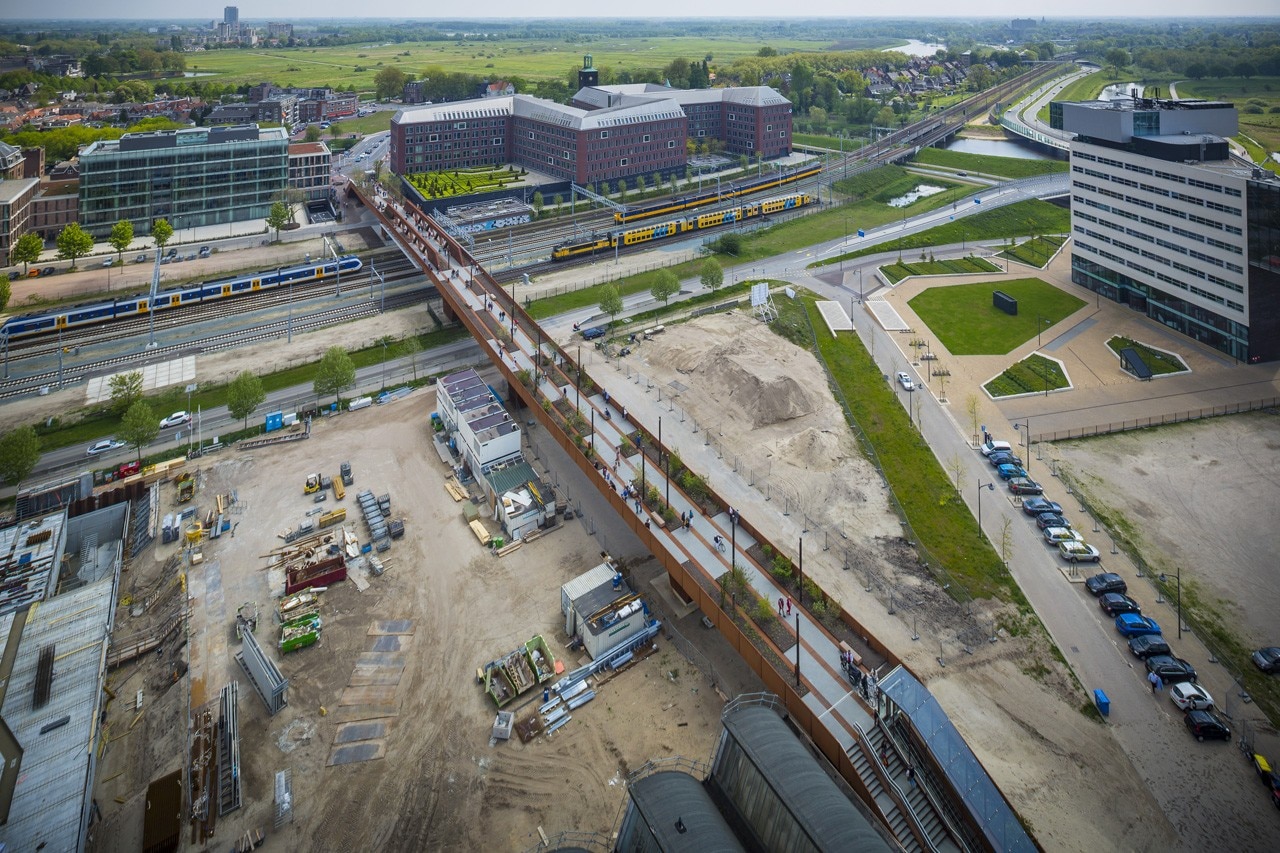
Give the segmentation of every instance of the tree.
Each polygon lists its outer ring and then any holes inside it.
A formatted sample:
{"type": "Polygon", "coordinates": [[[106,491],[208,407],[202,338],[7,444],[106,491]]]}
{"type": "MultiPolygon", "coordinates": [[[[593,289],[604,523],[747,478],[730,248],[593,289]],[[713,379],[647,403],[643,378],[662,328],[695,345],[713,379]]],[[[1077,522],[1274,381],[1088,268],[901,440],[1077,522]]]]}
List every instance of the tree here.
{"type": "Polygon", "coordinates": [[[1185,73],[1191,78],[1195,80],[1200,80],[1208,75],[1208,68],[1202,63],[1198,62],[1194,62],[1186,67],[1185,73]]]}
{"type": "Polygon", "coordinates": [[[163,249],[168,242],[173,236],[174,230],[166,219],[161,218],[156,220],[153,224],[150,234],[154,241],[158,250],[163,249]]]}
{"type": "Polygon", "coordinates": [[[1246,60],[1242,60],[1236,63],[1234,70],[1236,76],[1246,80],[1257,74],[1257,68],[1253,63],[1246,60]]]}
{"type": "Polygon", "coordinates": [[[541,192],[535,192],[531,199],[531,206],[533,207],[535,215],[535,219],[541,218],[545,204],[544,199],[541,192]]]}
{"type": "Polygon", "coordinates": [[[304,141],[312,143],[319,142],[321,138],[321,131],[317,125],[309,124],[304,132],[304,141]]]}
{"type": "Polygon", "coordinates": [[[405,84],[409,79],[405,73],[393,66],[382,68],[375,76],[374,81],[378,99],[383,100],[396,97],[402,94],[405,84]]]}
{"type": "Polygon", "coordinates": [[[328,130],[330,137],[336,140],[345,132],[345,128],[340,122],[332,122],[328,130]]]}
{"type": "Polygon", "coordinates": [[[355,367],[349,355],[341,346],[333,346],[326,351],[319,365],[318,371],[313,383],[314,392],[318,397],[333,393],[336,402],[340,401],[340,392],[355,385],[355,367]]]}
{"type": "Polygon", "coordinates": [[[267,225],[275,231],[276,240],[278,241],[280,229],[288,223],[291,219],[288,207],[283,201],[277,201],[272,204],[269,213],[265,220],[267,225]]]}
{"type": "Polygon", "coordinates": [[[122,220],[113,225],[108,242],[117,250],[120,262],[123,263],[122,255],[124,251],[128,249],[134,238],[134,229],[132,223],[127,220],[122,220]]]}
{"type": "Polygon", "coordinates": [[[0,274],[0,312],[3,312],[7,307],[12,295],[12,289],[10,279],[8,274],[0,274]]]}
{"type": "Polygon", "coordinates": [[[724,278],[723,268],[715,258],[707,258],[704,262],[701,268],[700,279],[702,285],[714,292],[723,284],[724,278]]]}
{"type": "Polygon", "coordinates": [[[44,247],[42,238],[36,232],[27,232],[21,236],[11,249],[10,254],[10,260],[14,263],[22,263],[24,276],[29,270],[29,264],[38,262],[44,247]]]}
{"type": "Polygon", "coordinates": [[[969,419],[974,444],[978,444],[979,414],[979,399],[975,394],[971,394],[966,397],[965,404],[965,409],[969,419]]]}
{"type": "Polygon", "coordinates": [[[34,428],[30,426],[24,426],[10,431],[0,439],[0,479],[9,484],[15,486],[28,476],[40,459],[39,439],[34,428]]]}
{"type": "Polygon", "coordinates": [[[1105,55],[1105,63],[1113,69],[1113,76],[1118,76],[1121,71],[1130,64],[1130,57],[1128,52],[1121,48],[1116,47],[1107,51],[1105,55]]]}
{"type": "Polygon", "coordinates": [[[112,375],[108,384],[113,409],[120,413],[126,412],[136,402],[142,399],[143,393],[143,375],[140,370],[112,375]]]}
{"type": "Polygon", "coordinates": [[[266,393],[259,377],[251,371],[246,370],[237,375],[228,387],[227,400],[228,413],[235,417],[241,417],[247,429],[247,418],[266,398],[266,393]]]}
{"type": "Polygon", "coordinates": [[[610,315],[612,323],[617,314],[623,310],[623,303],[621,295],[617,287],[613,284],[605,284],[601,290],[601,295],[599,305],[601,311],[610,315]]]}
{"type": "Polygon", "coordinates": [[[664,269],[659,272],[651,289],[651,293],[655,299],[661,299],[667,306],[671,297],[679,293],[681,284],[675,274],[669,270],[664,269]]]}
{"type": "Polygon", "coordinates": [[[304,191],[300,188],[289,186],[277,191],[272,197],[273,202],[282,202],[286,207],[289,220],[292,220],[297,211],[306,202],[306,196],[304,191]]]}
{"type": "Polygon", "coordinates": [[[120,427],[117,433],[119,438],[135,448],[138,461],[141,461],[141,451],[144,446],[155,440],[160,430],[158,421],[151,407],[143,400],[138,400],[132,404],[122,417],[120,427]]]}
{"type": "Polygon", "coordinates": [[[84,231],[78,223],[72,222],[63,228],[56,239],[59,258],[72,260],[71,266],[74,270],[76,260],[86,255],[93,249],[93,239],[91,235],[84,231]]]}

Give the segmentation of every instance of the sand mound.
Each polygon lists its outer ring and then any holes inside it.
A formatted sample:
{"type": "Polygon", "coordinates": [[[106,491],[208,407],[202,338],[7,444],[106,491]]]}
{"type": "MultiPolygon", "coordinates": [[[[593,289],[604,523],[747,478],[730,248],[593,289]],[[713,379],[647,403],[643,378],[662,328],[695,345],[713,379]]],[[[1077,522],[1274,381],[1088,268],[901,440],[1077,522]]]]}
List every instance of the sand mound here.
{"type": "Polygon", "coordinates": [[[776,451],[778,458],[798,467],[802,467],[811,470],[832,470],[840,464],[843,457],[839,437],[830,431],[810,427],[797,434],[784,439],[778,442],[776,451]]]}
{"type": "Polygon", "coordinates": [[[815,411],[815,403],[802,385],[790,376],[780,375],[770,377],[760,375],[762,365],[746,363],[738,357],[725,355],[709,360],[702,372],[710,387],[718,390],[721,398],[736,405],[757,428],[767,426],[811,414],[815,411]]]}

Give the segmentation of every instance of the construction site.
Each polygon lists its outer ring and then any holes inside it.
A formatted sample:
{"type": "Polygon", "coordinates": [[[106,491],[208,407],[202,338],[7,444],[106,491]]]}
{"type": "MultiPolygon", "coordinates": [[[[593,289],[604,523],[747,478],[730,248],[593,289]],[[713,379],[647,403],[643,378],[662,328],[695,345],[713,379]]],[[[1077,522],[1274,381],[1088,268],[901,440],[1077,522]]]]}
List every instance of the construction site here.
{"type": "Polygon", "coordinates": [[[697,630],[716,641],[663,587],[657,568],[609,513],[584,514],[586,484],[550,486],[552,478],[524,440],[517,478],[510,463],[496,473],[504,492],[485,494],[495,475],[477,478],[440,429],[436,394],[426,389],[386,405],[313,422],[300,438],[196,459],[149,477],[155,538],[123,563],[103,692],[105,708],[86,850],[338,847],[348,849],[524,849],[567,827],[607,833],[619,817],[626,775],[653,758],[673,755],[710,756],[726,696],[759,687],[723,647],[715,683],[657,635],[673,610],[669,632],[697,630]],[[406,803],[400,810],[371,808],[373,790],[377,801],[406,803]],[[532,503],[539,503],[538,524],[523,521],[532,503]],[[603,539],[622,556],[600,553],[603,539]]]}

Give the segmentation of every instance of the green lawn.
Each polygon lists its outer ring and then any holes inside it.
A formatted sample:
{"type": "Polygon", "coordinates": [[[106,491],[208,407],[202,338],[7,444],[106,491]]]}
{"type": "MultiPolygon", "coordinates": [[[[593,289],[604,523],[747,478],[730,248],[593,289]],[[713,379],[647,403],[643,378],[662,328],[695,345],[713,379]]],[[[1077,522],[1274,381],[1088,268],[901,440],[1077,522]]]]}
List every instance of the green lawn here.
{"type": "MultiPolygon", "coordinates": [[[[823,360],[855,425],[865,436],[911,526],[911,531],[931,556],[931,567],[939,563],[970,597],[997,598],[1027,609],[1026,599],[989,544],[980,537],[975,518],[956,493],[954,485],[910,421],[907,410],[903,408],[856,335],[844,334],[834,337],[828,334],[811,296],[803,298],[811,328],[819,330],[816,335],[819,356],[823,360]]],[[[948,593],[959,600],[966,598],[953,587],[948,593]]]]}
{"type": "Polygon", "coordinates": [[[1068,387],[1067,378],[1057,362],[1037,354],[1033,354],[1009,367],[999,376],[985,384],[984,388],[994,397],[1010,396],[1031,393],[1041,393],[1068,387]]]}
{"type": "Polygon", "coordinates": [[[914,159],[918,163],[1016,179],[1068,171],[1067,161],[1053,159],[1041,160],[964,153],[929,147],[921,149],[914,159]]]}
{"type": "Polygon", "coordinates": [[[997,257],[1011,258],[1025,264],[1043,269],[1066,241],[1066,237],[1055,235],[1050,236],[1039,236],[1016,245],[1000,253],[997,257]]]}
{"type": "Polygon", "coordinates": [[[998,272],[1002,269],[983,258],[971,256],[952,260],[894,263],[881,267],[880,272],[894,284],[909,276],[951,275],[998,272]]]}
{"type": "Polygon", "coordinates": [[[1083,301],[1036,278],[1028,278],[999,282],[933,287],[919,294],[907,303],[953,355],[1004,354],[1037,335],[1037,324],[1046,319],[1045,327],[1055,324],[1084,305],[1083,301]],[[996,289],[1018,300],[1018,314],[1011,317],[992,305],[992,293],[996,289]]]}
{"type": "MultiPolygon", "coordinates": [[[[340,129],[341,134],[355,133],[361,135],[368,135],[390,129],[391,119],[396,113],[390,110],[379,110],[369,115],[346,119],[339,119],[336,124],[340,129]]],[[[332,128],[323,132],[322,138],[327,141],[332,137],[329,132],[332,128]]]]}
{"type": "MultiPolygon", "coordinates": [[[[891,251],[906,251],[974,240],[1028,236],[1035,234],[1064,234],[1070,231],[1070,211],[1036,199],[1032,199],[989,210],[911,235],[812,263],[810,267],[829,265],[844,260],[891,251]]],[[[943,197],[945,201],[957,200],[956,196],[941,195],[921,201],[932,201],[943,197]]],[[[891,216],[876,222],[870,222],[871,226],[882,224],[895,218],[891,216]]],[[[924,209],[933,209],[936,205],[925,208],[909,207],[913,214],[924,209]]],[[[863,227],[863,222],[856,222],[855,227],[863,227]]]]}
{"type": "Polygon", "coordinates": [[[1243,144],[1256,162],[1275,172],[1280,172],[1280,165],[1266,155],[1280,151],[1280,76],[1260,76],[1246,79],[1236,77],[1210,80],[1181,80],[1176,84],[1179,98],[1193,97],[1229,101],[1235,104],[1239,112],[1239,135],[1235,138],[1243,144]]]}
{"type": "Polygon", "coordinates": [[[1108,346],[1119,356],[1121,350],[1125,348],[1132,348],[1136,350],[1153,374],[1160,375],[1182,372],[1188,370],[1187,366],[1178,356],[1162,350],[1158,350],[1128,338],[1117,336],[1111,338],[1108,342],[1108,346]]]}
{"type": "Polygon", "coordinates": [[[846,153],[854,151],[868,143],[865,138],[840,138],[835,136],[810,133],[794,133],[792,138],[795,145],[830,149],[837,152],[842,150],[846,153]]]}
{"type": "MultiPolygon", "coordinates": [[[[1104,71],[1101,70],[1080,78],[1067,85],[1054,99],[1062,101],[1079,101],[1096,100],[1104,88],[1112,82],[1107,77],[1104,71]]],[[[1047,104],[1036,113],[1039,120],[1047,124],[1050,119],[1050,108],[1047,104]]]]}

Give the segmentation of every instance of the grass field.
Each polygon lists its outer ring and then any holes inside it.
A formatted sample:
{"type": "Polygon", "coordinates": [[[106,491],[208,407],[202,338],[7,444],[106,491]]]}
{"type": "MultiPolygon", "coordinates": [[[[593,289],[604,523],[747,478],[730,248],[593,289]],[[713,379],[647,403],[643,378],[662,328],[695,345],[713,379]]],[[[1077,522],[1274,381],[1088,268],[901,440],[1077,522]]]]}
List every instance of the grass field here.
{"type": "Polygon", "coordinates": [[[858,149],[867,144],[868,140],[864,138],[851,138],[847,137],[843,139],[833,136],[808,133],[793,133],[793,143],[798,146],[805,146],[829,149],[838,152],[842,150],[847,153],[858,149]]]}
{"type": "Polygon", "coordinates": [[[1066,241],[1065,237],[1057,235],[1038,236],[1030,240],[1025,241],[1001,252],[997,256],[1016,260],[1027,265],[1043,268],[1066,241]]]}
{"type": "Polygon", "coordinates": [[[999,272],[1001,268],[982,258],[971,256],[950,260],[895,263],[881,267],[879,271],[895,284],[908,276],[950,275],[999,272]]]}
{"type": "Polygon", "coordinates": [[[1015,179],[1068,171],[1068,162],[1060,160],[1039,160],[974,154],[950,151],[943,149],[930,147],[921,149],[914,158],[917,163],[962,170],[977,173],[994,175],[1015,179]]]}
{"type": "Polygon", "coordinates": [[[1005,354],[1035,336],[1041,320],[1047,320],[1046,326],[1055,324],[1084,305],[1083,301],[1036,278],[1027,278],[1001,282],[933,287],[919,294],[908,303],[952,354],[958,355],[1005,354]],[[992,305],[992,292],[997,289],[1018,300],[1018,314],[1011,317],[992,305]]]}
{"type": "MultiPolygon", "coordinates": [[[[1043,201],[1033,199],[989,210],[891,241],[868,247],[812,263],[810,267],[823,266],[858,257],[890,251],[907,251],[964,242],[997,238],[1011,238],[1041,234],[1067,234],[1070,227],[1070,215],[1068,211],[1043,201]]],[[[920,201],[924,202],[942,198],[950,202],[957,197],[947,193],[920,201]]],[[[936,207],[918,208],[914,204],[910,209],[913,213],[936,207]]],[[[884,224],[895,217],[890,217],[870,225],[884,224]]],[[[863,227],[863,223],[858,222],[855,227],[863,227]]]]}
{"type": "MultiPolygon", "coordinates": [[[[968,594],[977,598],[991,597],[1014,603],[1025,610],[1026,600],[990,545],[980,536],[974,516],[956,494],[954,486],[911,422],[907,410],[902,407],[856,335],[843,334],[835,337],[828,334],[811,296],[803,299],[811,328],[822,330],[816,335],[818,354],[824,362],[852,419],[870,444],[878,461],[918,540],[968,594]]],[[[954,588],[949,593],[954,597],[963,600],[954,588]]]]}
{"type": "MultiPolygon", "coordinates": [[[[1053,100],[1076,101],[1095,100],[1106,86],[1112,82],[1107,77],[1104,71],[1100,70],[1080,78],[1067,85],[1053,100]]],[[[1047,124],[1050,118],[1050,109],[1048,103],[1037,112],[1038,119],[1047,124]]]]}
{"type": "MultiPolygon", "coordinates": [[[[426,67],[436,66],[493,79],[515,77],[533,81],[566,78],[581,66],[583,54],[591,53],[597,68],[609,67],[616,71],[659,69],[680,56],[693,62],[711,54],[714,64],[727,64],[737,58],[755,55],[761,46],[757,39],[663,38],[597,39],[587,43],[538,39],[479,42],[414,42],[319,48],[306,47],[254,50],[214,50],[189,58],[188,69],[198,73],[212,73],[217,76],[205,79],[222,83],[253,84],[268,80],[282,86],[353,86],[360,91],[373,91],[375,74],[384,67],[391,66],[418,77],[426,67]]],[[[830,44],[770,38],[769,44],[779,50],[823,50],[830,44]]]]}
{"type": "Polygon", "coordinates": [[[1011,366],[1000,375],[983,386],[993,397],[1000,397],[1031,393],[1043,393],[1068,387],[1067,378],[1057,362],[1037,354],[1033,354],[1011,366]]]}
{"type": "Polygon", "coordinates": [[[1155,376],[1187,371],[1188,369],[1184,362],[1177,356],[1162,350],[1158,350],[1128,338],[1118,336],[1110,338],[1108,345],[1118,356],[1123,348],[1134,348],[1155,376]]]}
{"type": "Polygon", "coordinates": [[[1239,112],[1240,135],[1235,138],[1243,143],[1256,162],[1263,163],[1273,172],[1280,171],[1280,164],[1267,155],[1280,151],[1280,76],[1245,78],[1229,78],[1210,80],[1182,80],[1177,83],[1177,91],[1180,98],[1194,97],[1234,102],[1239,112]]]}

